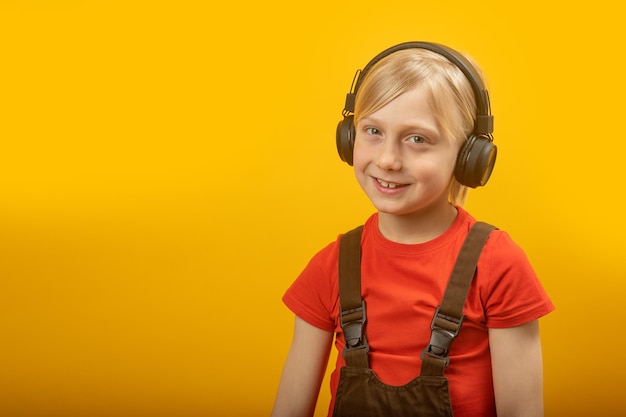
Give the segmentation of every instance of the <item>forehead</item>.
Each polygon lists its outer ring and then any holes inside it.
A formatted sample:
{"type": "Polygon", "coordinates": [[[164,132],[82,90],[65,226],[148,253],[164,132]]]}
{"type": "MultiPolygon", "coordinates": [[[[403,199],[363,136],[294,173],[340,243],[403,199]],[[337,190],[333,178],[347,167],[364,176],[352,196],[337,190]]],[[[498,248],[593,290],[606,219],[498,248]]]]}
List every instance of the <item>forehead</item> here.
{"type": "Polygon", "coordinates": [[[432,94],[423,87],[419,85],[409,90],[401,93],[385,102],[381,102],[379,106],[368,113],[363,115],[362,119],[377,119],[382,118],[399,120],[406,119],[433,117],[432,94]]]}

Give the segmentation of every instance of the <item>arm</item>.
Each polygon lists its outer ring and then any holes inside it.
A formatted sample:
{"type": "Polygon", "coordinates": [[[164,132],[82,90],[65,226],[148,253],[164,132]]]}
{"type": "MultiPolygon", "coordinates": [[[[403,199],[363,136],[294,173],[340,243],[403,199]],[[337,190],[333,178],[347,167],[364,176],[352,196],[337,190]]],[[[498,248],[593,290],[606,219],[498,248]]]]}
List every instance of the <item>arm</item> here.
{"type": "Polygon", "coordinates": [[[499,417],[543,417],[543,375],[542,356],[538,322],[535,320],[523,325],[505,329],[489,329],[489,339],[491,352],[494,389],[497,413],[499,417]]]}
{"type": "Polygon", "coordinates": [[[333,337],[333,333],[319,329],[296,317],[293,340],[284,367],[271,417],[293,417],[313,416],[319,392],[320,386],[324,376],[329,356],[333,337]]]}

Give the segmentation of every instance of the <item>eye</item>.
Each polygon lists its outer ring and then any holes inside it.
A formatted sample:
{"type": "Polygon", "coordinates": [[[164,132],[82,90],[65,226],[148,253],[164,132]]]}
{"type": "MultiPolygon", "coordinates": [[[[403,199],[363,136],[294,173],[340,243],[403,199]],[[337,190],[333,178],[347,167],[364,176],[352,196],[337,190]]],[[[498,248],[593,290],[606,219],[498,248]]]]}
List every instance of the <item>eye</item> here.
{"type": "Polygon", "coordinates": [[[415,136],[411,136],[408,140],[413,143],[425,143],[426,141],[426,139],[425,138],[421,136],[416,135],[415,136]]]}
{"type": "Polygon", "coordinates": [[[380,135],[380,130],[374,127],[369,127],[365,129],[366,133],[370,135],[380,135]]]}

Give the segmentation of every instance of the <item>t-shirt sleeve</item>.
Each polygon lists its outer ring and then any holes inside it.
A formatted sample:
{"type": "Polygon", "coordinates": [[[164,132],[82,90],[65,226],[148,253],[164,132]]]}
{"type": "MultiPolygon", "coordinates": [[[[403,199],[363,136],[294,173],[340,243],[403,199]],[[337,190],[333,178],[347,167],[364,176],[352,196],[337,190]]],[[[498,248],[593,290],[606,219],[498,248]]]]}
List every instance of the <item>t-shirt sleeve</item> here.
{"type": "Polygon", "coordinates": [[[554,306],[540,282],[525,253],[504,231],[495,231],[490,238],[489,250],[484,253],[485,257],[483,266],[487,271],[488,280],[483,292],[487,327],[494,328],[505,328],[518,326],[539,318],[554,310],[554,306]]]}
{"type": "Polygon", "coordinates": [[[333,242],[314,255],[305,268],[286,291],[282,299],[285,304],[294,314],[315,327],[328,331],[335,331],[335,321],[333,317],[333,312],[338,306],[338,289],[337,276],[338,248],[337,243],[333,242]]]}

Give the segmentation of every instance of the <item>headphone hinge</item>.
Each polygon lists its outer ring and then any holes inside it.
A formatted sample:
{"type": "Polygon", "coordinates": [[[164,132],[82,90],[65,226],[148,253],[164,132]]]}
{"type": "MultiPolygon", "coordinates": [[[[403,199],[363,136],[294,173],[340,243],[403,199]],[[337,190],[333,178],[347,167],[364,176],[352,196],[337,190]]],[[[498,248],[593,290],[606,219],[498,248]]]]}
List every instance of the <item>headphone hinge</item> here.
{"type": "Polygon", "coordinates": [[[479,134],[484,134],[490,136],[493,131],[494,125],[494,119],[492,115],[487,115],[481,114],[477,116],[475,123],[475,132],[479,134]]]}
{"type": "Polygon", "coordinates": [[[351,114],[354,113],[355,103],[355,94],[353,93],[348,93],[347,95],[346,93],[346,98],[343,115],[346,116],[347,114],[351,114]]]}

